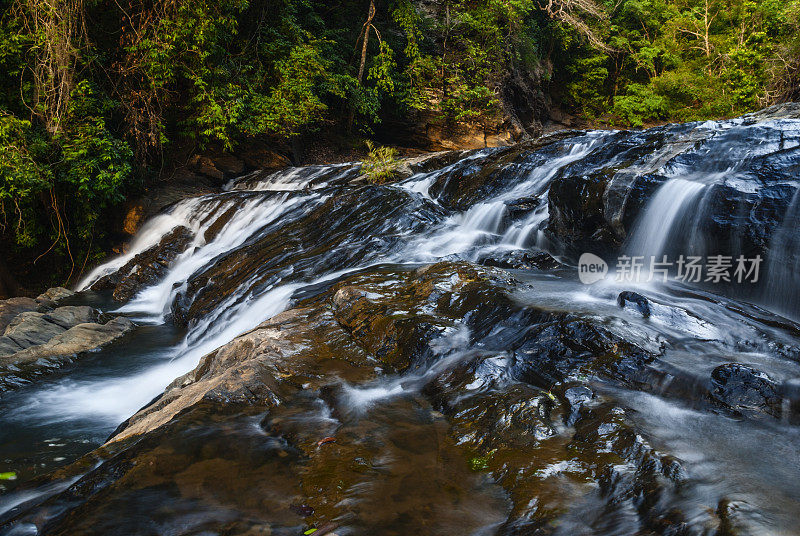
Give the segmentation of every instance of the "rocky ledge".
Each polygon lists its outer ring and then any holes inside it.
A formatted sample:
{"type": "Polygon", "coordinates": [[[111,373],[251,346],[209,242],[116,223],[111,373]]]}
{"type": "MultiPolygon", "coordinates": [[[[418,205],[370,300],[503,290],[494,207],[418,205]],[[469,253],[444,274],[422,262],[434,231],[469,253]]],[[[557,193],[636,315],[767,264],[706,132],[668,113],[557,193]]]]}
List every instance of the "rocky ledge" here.
{"type": "Polygon", "coordinates": [[[104,447],[52,476],[69,487],[46,500],[33,514],[19,513],[0,529],[33,527],[46,534],[169,533],[267,534],[332,533],[339,527],[366,533],[391,527],[408,534],[424,526],[427,534],[450,534],[454,526],[467,533],[493,524],[498,534],[550,534],[566,528],[577,533],[604,521],[585,512],[612,512],[633,533],[682,534],[688,525],[712,531],[732,523],[723,497],[719,509],[691,519],[673,506],[685,475],[679,461],[652,448],[629,419],[629,411],[602,394],[601,383],[634,386],[645,380],[657,355],[616,335],[611,329],[584,317],[520,304],[514,294],[526,286],[501,269],[447,262],[414,269],[379,269],[350,277],[287,310],[204,357],[194,370],[173,382],[163,394],[120,426],[104,447]],[[605,508],[580,508],[598,502],[605,508]],[[117,515],[125,504],[126,518],[117,515]]]}
{"type": "Polygon", "coordinates": [[[107,345],[119,339],[133,329],[133,322],[123,317],[114,317],[84,305],[61,305],[75,294],[67,289],[57,287],[49,290],[35,299],[29,298],[14,298],[0,302],[0,389],[0,393],[26,383],[41,375],[46,374],[78,358],[88,352],[107,345]]]}

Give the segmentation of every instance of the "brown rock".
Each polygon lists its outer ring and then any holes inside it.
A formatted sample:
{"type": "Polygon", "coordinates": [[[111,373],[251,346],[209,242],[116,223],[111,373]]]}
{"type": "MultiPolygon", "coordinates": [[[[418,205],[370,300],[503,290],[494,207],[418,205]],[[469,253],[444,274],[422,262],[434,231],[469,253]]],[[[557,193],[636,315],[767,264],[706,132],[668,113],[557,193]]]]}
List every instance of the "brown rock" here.
{"type": "Polygon", "coordinates": [[[241,159],[236,156],[230,155],[224,155],[222,156],[217,156],[212,159],[215,168],[222,172],[227,177],[233,177],[242,174],[245,170],[245,164],[241,159]]]}
{"type": "Polygon", "coordinates": [[[126,234],[133,236],[141,226],[146,216],[146,208],[147,203],[142,199],[138,199],[128,203],[123,210],[125,210],[125,214],[122,225],[122,231],[126,234]]]}

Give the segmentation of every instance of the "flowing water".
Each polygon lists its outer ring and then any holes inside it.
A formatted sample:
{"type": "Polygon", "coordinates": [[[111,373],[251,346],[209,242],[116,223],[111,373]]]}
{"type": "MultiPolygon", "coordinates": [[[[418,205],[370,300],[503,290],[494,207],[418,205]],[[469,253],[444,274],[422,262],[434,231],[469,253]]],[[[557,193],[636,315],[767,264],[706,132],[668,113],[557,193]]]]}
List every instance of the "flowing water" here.
{"type": "MultiPolygon", "coordinates": [[[[395,286],[407,271],[442,260],[499,266],[514,278],[509,291],[516,309],[588,323],[657,357],[644,375],[624,372],[611,377],[584,372],[559,376],[559,364],[507,375],[491,371],[516,370],[521,354],[514,341],[527,336],[533,326],[496,312],[483,332],[474,326],[481,307],[425,342],[430,357],[401,372],[382,371],[368,379],[327,378],[337,396],[298,397],[284,407],[283,425],[302,434],[389,438],[370,444],[373,452],[353,454],[355,461],[374,454],[379,475],[349,488],[343,501],[357,514],[337,520],[338,534],[369,533],[428,533],[514,534],[510,517],[520,515],[516,495],[528,493],[526,511],[547,512],[546,534],[800,534],[800,443],[797,430],[800,383],[800,327],[791,320],[800,317],[800,193],[800,119],[777,117],[669,126],[638,133],[606,131],[576,132],[528,147],[479,150],[433,172],[421,172],[393,185],[352,186],[356,165],[317,166],[251,174],[229,183],[222,192],[181,201],[142,227],[126,253],[95,269],[79,286],[82,301],[130,317],[139,325],[131,339],[93,354],[36,383],[0,395],[0,471],[16,470],[19,480],[0,483],[0,534],[36,534],[36,505],[51,496],[57,500],[79,475],[51,482],[45,475],[101,445],[113,430],[211,352],[272,317],[350,277],[382,277],[395,286]],[[523,455],[542,463],[533,474],[545,484],[531,491],[509,482],[502,470],[482,461],[507,450],[506,468],[515,466],[513,448],[505,443],[460,469],[442,472],[468,457],[477,429],[460,433],[463,414],[446,412],[478,393],[487,398],[533,385],[544,393],[577,380],[613,409],[649,448],[680,461],[676,489],[658,496],[658,511],[681,511],[683,532],[648,518],[636,493],[607,500],[624,481],[643,477],[619,459],[612,486],[586,468],[587,461],[541,451],[523,455]],[[762,280],[753,286],[615,281],[613,275],[592,287],[579,283],[574,254],[588,243],[601,244],[610,264],[615,252],[646,257],[693,255],[764,256],[762,280]],[[155,245],[177,225],[190,229],[194,240],[171,264],[165,276],[125,303],[113,305],[89,287],[155,245]],[[710,404],[708,381],[718,366],[742,363],[766,377],[780,401],[777,409],[737,411],[710,404]],[[440,408],[431,388],[466,366],[481,372],[440,408]],[[530,255],[548,251],[563,263],[555,268],[530,267],[530,255]],[[550,192],[576,180],[582,201],[550,192]],[[636,291],[648,308],[619,298],[624,291],[636,291]],[[586,242],[579,221],[593,210],[586,242]],[[596,191],[593,180],[609,181],[605,191],[596,191]]],[[[195,522],[229,523],[230,512],[176,503],[174,512],[154,528],[127,522],[117,533],[201,534],[195,522]]],[[[251,414],[225,417],[223,440],[207,432],[207,450],[235,441],[246,458],[271,447],[251,414]]],[[[576,434],[572,417],[552,426],[553,441],[576,434]]],[[[43,519],[68,510],[68,500],[40,510],[43,519]]],[[[170,450],[193,449],[194,435],[183,444],[175,437],[170,450]]],[[[154,507],[143,499],[120,517],[154,507]]],[[[492,427],[515,419],[499,410],[492,427]]],[[[268,456],[272,476],[285,470],[268,456]]],[[[292,525],[277,513],[276,526],[292,525]]],[[[536,362],[548,352],[528,353],[536,362]]],[[[547,344],[545,330],[535,344],[547,344]]]]}

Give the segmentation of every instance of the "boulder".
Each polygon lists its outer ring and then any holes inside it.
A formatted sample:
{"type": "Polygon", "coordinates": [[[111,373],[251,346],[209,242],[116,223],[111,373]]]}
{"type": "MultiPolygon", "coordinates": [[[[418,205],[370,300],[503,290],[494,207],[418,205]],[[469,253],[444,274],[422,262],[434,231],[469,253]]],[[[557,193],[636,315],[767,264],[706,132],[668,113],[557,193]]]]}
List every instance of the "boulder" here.
{"type": "Polygon", "coordinates": [[[478,258],[477,263],[484,266],[490,266],[507,269],[534,270],[552,270],[562,265],[548,253],[541,251],[511,250],[487,253],[478,258]]]}
{"type": "Polygon", "coordinates": [[[98,349],[111,343],[123,336],[133,329],[135,323],[124,317],[116,317],[105,324],[91,323],[83,323],[75,325],[57,334],[43,344],[29,346],[25,349],[10,356],[5,357],[6,364],[11,363],[15,366],[24,365],[43,358],[47,359],[64,356],[73,356],[81,353],[98,349]]]}
{"type": "Polygon", "coordinates": [[[618,306],[624,308],[629,308],[634,310],[641,314],[644,318],[648,318],[651,313],[650,302],[646,297],[638,293],[631,291],[623,291],[618,295],[617,302],[618,306]]]}
{"type": "Polygon", "coordinates": [[[4,332],[9,323],[22,312],[37,310],[39,306],[38,302],[31,298],[23,297],[17,297],[4,300],[0,300],[0,335],[4,332]]]}
{"type": "Polygon", "coordinates": [[[45,314],[37,312],[23,312],[16,317],[6,328],[3,336],[13,341],[21,347],[26,348],[33,346],[41,345],[47,342],[55,336],[63,332],[66,329],[60,325],[48,320],[45,314]]]}
{"type": "Polygon", "coordinates": [[[90,351],[103,347],[122,337],[133,329],[134,325],[128,318],[120,317],[110,319],[93,308],[86,306],[62,306],[46,312],[24,311],[16,315],[6,326],[0,339],[0,391],[10,389],[29,382],[34,378],[50,372],[90,351]]]}
{"type": "Polygon", "coordinates": [[[782,401],[777,384],[764,373],[752,367],[738,363],[728,363],[715,368],[711,375],[711,386],[709,390],[709,397],[712,403],[737,415],[752,416],[760,413],[780,418],[782,401]]]}

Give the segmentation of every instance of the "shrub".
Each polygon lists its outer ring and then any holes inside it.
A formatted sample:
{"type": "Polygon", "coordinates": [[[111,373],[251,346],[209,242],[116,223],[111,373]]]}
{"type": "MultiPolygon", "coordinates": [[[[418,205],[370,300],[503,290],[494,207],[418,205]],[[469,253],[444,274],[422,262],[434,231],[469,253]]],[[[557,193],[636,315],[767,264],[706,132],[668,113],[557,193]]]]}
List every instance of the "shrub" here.
{"type": "Polygon", "coordinates": [[[370,183],[380,184],[391,180],[396,173],[400,163],[397,157],[398,153],[395,148],[384,146],[375,146],[369,139],[366,143],[369,152],[367,157],[362,164],[362,171],[370,183]]]}

